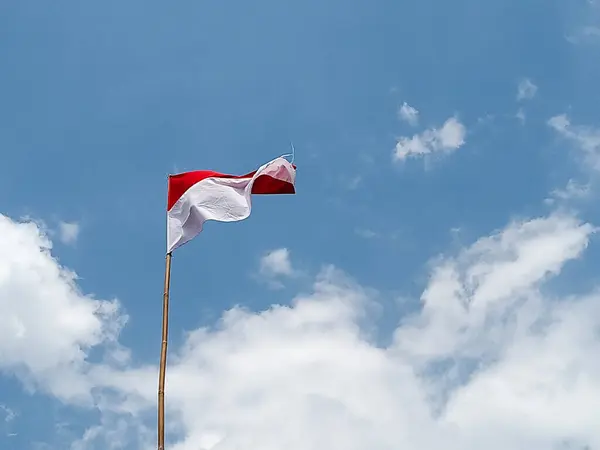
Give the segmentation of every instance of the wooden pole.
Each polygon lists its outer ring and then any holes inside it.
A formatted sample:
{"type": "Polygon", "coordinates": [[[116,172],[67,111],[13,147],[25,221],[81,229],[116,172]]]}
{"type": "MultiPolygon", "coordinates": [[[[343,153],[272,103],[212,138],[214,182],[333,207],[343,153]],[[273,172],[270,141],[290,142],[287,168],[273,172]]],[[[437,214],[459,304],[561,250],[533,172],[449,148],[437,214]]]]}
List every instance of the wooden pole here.
{"type": "Polygon", "coordinates": [[[164,283],[163,305],[162,338],[159,373],[158,398],[158,450],[164,450],[165,422],[165,407],[164,398],[167,356],[168,334],[169,291],[170,289],[170,276],[172,255],[169,251],[166,256],[165,278],[164,283]]]}

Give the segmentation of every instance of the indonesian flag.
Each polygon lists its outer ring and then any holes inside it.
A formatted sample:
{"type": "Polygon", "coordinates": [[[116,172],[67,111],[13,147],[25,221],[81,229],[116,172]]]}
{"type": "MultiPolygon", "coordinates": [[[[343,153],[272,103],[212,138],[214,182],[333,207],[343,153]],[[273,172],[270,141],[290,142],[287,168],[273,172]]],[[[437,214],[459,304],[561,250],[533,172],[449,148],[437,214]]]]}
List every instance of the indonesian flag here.
{"type": "Polygon", "coordinates": [[[193,171],[169,176],[168,185],[167,248],[168,253],[188,242],[201,232],[205,221],[212,220],[223,222],[232,222],[246,219],[251,213],[251,194],[295,194],[295,166],[281,156],[265,164],[255,171],[245,175],[237,176],[208,171],[193,171]]]}

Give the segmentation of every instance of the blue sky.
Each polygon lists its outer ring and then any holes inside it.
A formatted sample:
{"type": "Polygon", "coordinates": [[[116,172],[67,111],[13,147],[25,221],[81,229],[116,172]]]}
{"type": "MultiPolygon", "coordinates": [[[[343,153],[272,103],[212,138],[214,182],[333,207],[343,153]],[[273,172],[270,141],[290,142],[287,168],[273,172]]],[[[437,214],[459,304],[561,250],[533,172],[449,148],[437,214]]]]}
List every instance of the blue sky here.
{"type": "MultiPolygon", "coordinates": [[[[0,348],[0,414],[0,447],[12,450],[48,449],[145,448],[152,443],[164,265],[166,174],[201,169],[243,174],[295,147],[298,170],[295,196],[256,198],[250,220],[234,224],[209,224],[196,240],[176,251],[173,264],[170,348],[175,362],[170,390],[180,379],[206,390],[251,395],[266,386],[240,386],[234,377],[218,381],[184,369],[195,364],[211,372],[227,364],[212,355],[237,335],[236,347],[259,367],[270,342],[283,342],[296,332],[275,331],[260,338],[244,334],[259,317],[269,324],[278,313],[271,305],[291,305],[281,323],[294,323],[312,301],[322,305],[305,318],[311,331],[320,316],[327,327],[308,344],[290,340],[288,350],[308,345],[304,377],[317,380],[314,389],[369,421],[368,432],[352,438],[353,421],[333,408],[323,420],[334,420],[338,441],[325,441],[321,432],[303,416],[295,428],[271,434],[261,424],[277,422],[267,409],[255,436],[235,421],[219,418],[227,411],[241,412],[233,399],[226,406],[198,391],[198,405],[215,405],[214,423],[186,403],[184,394],[173,393],[169,442],[174,449],[229,450],[237,445],[282,448],[295,433],[310,437],[298,448],[391,448],[389,442],[405,442],[405,448],[437,448],[435,442],[393,434],[374,405],[328,387],[346,361],[367,358],[357,348],[365,347],[404,367],[439,384],[440,399],[479,391],[466,361],[508,360],[520,332],[501,321],[497,328],[477,328],[471,315],[472,340],[442,357],[427,346],[450,341],[452,309],[457,290],[441,280],[448,264],[464,273],[459,282],[473,303],[484,281],[472,282],[483,273],[505,288],[503,312],[566,319],[597,309],[595,268],[599,257],[593,229],[600,220],[596,203],[600,145],[597,78],[600,74],[600,6],[593,0],[422,1],[182,2],[167,5],[157,1],[47,2],[4,0],[0,5],[0,210],[4,237],[0,236],[0,304],[6,311],[0,348]],[[455,361],[458,387],[450,389],[431,373],[441,357],[455,361]],[[231,323],[219,319],[238,304],[249,310],[231,323]],[[334,339],[342,328],[362,332],[343,345],[334,339]],[[311,372],[310,349],[329,370],[311,372]],[[329,346],[346,349],[327,358],[314,349],[329,346]],[[40,233],[52,241],[51,254],[41,251],[40,233]],[[118,299],[119,311],[105,313],[111,299],[118,299]],[[578,303],[570,310],[555,310],[557,303],[578,303]],[[57,264],[79,275],[72,282],[57,264]],[[473,356],[471,347],[490,345],[473,356]],[[415,121],[400,112],[412,110],[415,121]]],[[[537,434],[500,419],[492,404],[485,426],[507,437],[503,448],[553,448],[562,442],[600,446],[598,430],[575,424],[559,429],[541,412],[528,411],[537,434]]],[[[444,405],[444,415],[415,426],[466,450],[499,441],[473,432],[480,425],[458,400],[444,405]],[[456,436],[444,427],[449,423],[461,430],[456,436]]],[[[580,380],[600,372],[585,359],[600,345],[597,337],[575,337],[557,329],[564,349],[586,346],[590,353],[571,363],[580,380]]],[[[397,388],[362,373],[355,374],[356,386],[382,384],[380,395],[400,400],[417,393],[394,394],[397,388]]],[[[580,406],[582,423],[600,411],[600,387],[590,380],[589,404],[580,406]]],[[[555,379],[551,388],[563,387],[565,402],[545,406],[560,412],[583,396],[555,379]]],[[[547,330],[545,348],[551,355],[552,330],[547,330]]],[[[267,384],[293,383],[290,374],[267,384]]],[[[294,413],[313,404],[298,400],[294,413]]],[[[402,422],[402,411],[386,415],[402,422]]]]}

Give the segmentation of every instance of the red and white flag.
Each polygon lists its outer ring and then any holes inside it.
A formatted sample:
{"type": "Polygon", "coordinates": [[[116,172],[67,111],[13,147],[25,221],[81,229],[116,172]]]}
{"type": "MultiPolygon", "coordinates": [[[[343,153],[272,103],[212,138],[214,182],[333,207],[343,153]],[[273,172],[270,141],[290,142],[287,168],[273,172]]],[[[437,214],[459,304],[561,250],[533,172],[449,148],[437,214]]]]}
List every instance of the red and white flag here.
{"type": "Polygon", "coordinates": [[[245,175],[237,176],[208,171],[193,171],[169,176],[168,187],[167,236],[167,254],[192,239],[201,232],[205,221],[212,220],[223,222],[239,221],[245,219],[251,214],[251,194],[295,194],[295,167],[282,156],[265,164],[255,171],[245,175]]]}

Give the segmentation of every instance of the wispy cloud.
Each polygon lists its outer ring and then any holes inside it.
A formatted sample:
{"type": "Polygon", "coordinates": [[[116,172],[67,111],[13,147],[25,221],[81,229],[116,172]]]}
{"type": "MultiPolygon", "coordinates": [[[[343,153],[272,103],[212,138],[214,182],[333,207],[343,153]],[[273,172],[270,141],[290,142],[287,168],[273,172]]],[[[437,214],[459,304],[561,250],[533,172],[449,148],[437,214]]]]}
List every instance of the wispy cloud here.
{"type": "Polygon", "coordinates": [[[570,179],[565,187],[561,189],[556,189],[551,192],[550,197],[544,200],[546,204],[552,205],[558,201],[562,201],[566,202],[588,198],[591,193],[591,187],[589,183],[585,184],[579,183],[572,179],[570,179]]]}
{"type": "Polygon", "coordinates": [[[419,111],[415,108],[411,106],[404,102],[398,112],[398,117],[403,121],[407,123],[412,126],[417,126],[419,119],[419,111]]]}
{"type": "Polygon", "coordinates": [[[16,417],[17,416],[15,412],[10,408],[4,404],[0,404],[0,410],[4,415],[4,422],[8,423],[13,421],[16,417]]]}
{"type": "Polygon", "coordinates": [[[585,166],[594,170],[600,171],[600,129],[586,126],[578,126],[572,125],[570,120],[566,114],[562,114],[553,117],[548,120],[548,125],[564,138],[569,140],[575,144],[577,149],[581,151],[583,155],[585,166]]]}
{"type": "Polygon", "coordinates": [[[411,137],[401,137],[397,143],[392,158],[396,161],[404,160],[410,157],[420,157],[434,153],[450,153],[461,147],[465,143],[466,127],[455,117],[451,117],[443,124],[441,128],[430,128],[419,134],[416,134],[411,137]]]}
{"type": "Polygon", "coordinates": [[[366,228],[357,228],[354,233],[360,237],[367,239],[373,239],[379,237],[378,233],[370,229],[366,228]]]}
{"type": "Polygon", "coordinates": [[[517,100],[520,101],[532,99],[536,95],[538,88],[530,79],[524,78],[519,82],[517,92],[517,100]]]}
{"type": "Polygon", "coordinates": [[[343,188],[347,190],[354,190],[358,188],[361,184],[364,178],[360,175],[356,175],[354,176],[344,176],[340,177],[340,182],[343,188]]]}
{"type": "Polygon", "coordinates": [[[61,242],[65,244],[70,245],[75,244],[79,236],[80,229],[80,225],[76,222],[67,222],[61,221],[59,224],[59,237],[61,242]]]}
{"type": "Polygon", "coordinates": [[[574,32],[566,37],[567,41],[573,44],[577,44],[596,43],[600,42],[600,27],[596,26],[584,26],[574,32]]]}

